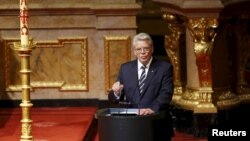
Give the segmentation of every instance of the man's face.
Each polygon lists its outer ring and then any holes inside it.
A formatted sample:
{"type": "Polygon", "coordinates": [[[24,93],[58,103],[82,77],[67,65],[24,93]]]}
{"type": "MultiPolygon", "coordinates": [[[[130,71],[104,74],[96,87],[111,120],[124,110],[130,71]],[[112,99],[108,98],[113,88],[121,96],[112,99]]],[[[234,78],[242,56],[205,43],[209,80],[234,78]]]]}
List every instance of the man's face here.
{"type": "Polygon", "coordinates": [[[135,44],[134,49],[134,53],[137,58],[142,64],[146,65],[148,63],[152,56],[153,52],[153,48],[149,43],[148,41],[139,41],[135,44]]]}

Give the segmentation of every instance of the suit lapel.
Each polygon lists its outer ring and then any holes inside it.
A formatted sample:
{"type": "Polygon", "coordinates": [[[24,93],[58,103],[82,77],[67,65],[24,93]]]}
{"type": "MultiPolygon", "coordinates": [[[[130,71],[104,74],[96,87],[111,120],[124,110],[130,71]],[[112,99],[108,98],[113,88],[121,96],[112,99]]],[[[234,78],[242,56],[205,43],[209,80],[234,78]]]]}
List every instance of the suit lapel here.
{"type": "Polygon", "coordinates": [[[138,73],[137,62],[136,60],[134,63],[133,61],[133,65],[132,63],[130,71],[129,74],[130,75],[126,77],[130,77],[131,81],[132,84],[133,82],[133,86],[136,87],[137,87],[138,75],[137,71],[138,73]]]}
{"type": "Polygon", "coordinates": [[[134,61],[131,66],[131,70],[130,68],[129,73],[127,77],[129,77],[131,85],[132,87],[133,85],[133,92],[131,94],[131,97],[134,97],[132,95],[136,94],[138,92],[136,90],[138,87],[138,74],[137,61],[134,61]],[[136,93],[134,93],[135,91],[136,93]]]}

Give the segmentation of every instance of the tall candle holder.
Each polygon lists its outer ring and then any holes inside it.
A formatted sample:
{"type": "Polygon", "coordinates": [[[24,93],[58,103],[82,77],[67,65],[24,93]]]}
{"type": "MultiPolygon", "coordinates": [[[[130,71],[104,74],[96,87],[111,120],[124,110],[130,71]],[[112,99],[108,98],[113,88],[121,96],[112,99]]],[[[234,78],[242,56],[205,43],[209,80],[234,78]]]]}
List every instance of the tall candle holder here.
{"type": "Polygon", "coordinates": [[[21,134],[20,141],[33,141],[32,130],[32,122],[31,118],[30,109],[33,105],[31,102],[30,97],[31,86],[30,85],[30,72],[31,74],[30,65],[30,58],[32,50],[33,49],[34,49],[33,43],[34,42],[30,41],[28,46],[22,45],[20,43],[16,43],[15,45],[15,49],[20,57],[21,65],[21,71],[20,69],[21,77],[22,97],[22,101],[20,105],[20,106],[22,109],[21,132],[21,134]]]}
{"type": "Polygon", "coordinates": [[[21,134],[20,141],[33,141],[32,130],[32,121],[30,112],[30,108],[34,105],[31,103],[30,96],[31,87],[30,84],[30,72],[31,74],[30,65],[30,59],[31,53],[34,48],[33,42],[29,40],[29,34],[28,21],[29,17],[28,4],[28,0],[20,0],[20,18],[19,16],[20,22],[20,31],[21,39],[20,43],[15,43],[15,45],[14,46],[20,57],[21,64],[21,68],[20,73],[21,73],[22,101],[20,105],[22,111],[21,130],[21,134]]]}

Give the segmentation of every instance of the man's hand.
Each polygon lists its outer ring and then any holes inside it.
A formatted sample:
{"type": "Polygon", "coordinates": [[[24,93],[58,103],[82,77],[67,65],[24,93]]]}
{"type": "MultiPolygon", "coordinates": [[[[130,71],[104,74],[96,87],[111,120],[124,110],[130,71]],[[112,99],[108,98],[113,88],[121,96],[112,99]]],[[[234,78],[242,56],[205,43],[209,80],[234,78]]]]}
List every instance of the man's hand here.
{"type": "Polygon", "coordinates": [[[119,81],[118,81],[114,83],[112,87],[112,91],[113,91],[115,95],[119,96],[124,86],[123,85],[122,83],[121,85],[119,81]]]}
{"type": "Polygon", "coordinates": [[[153,111],[153,110],[149,108],[144,108],[146,109],[139,109],[139,115],[148,115],[156,113],[153,111]]]}

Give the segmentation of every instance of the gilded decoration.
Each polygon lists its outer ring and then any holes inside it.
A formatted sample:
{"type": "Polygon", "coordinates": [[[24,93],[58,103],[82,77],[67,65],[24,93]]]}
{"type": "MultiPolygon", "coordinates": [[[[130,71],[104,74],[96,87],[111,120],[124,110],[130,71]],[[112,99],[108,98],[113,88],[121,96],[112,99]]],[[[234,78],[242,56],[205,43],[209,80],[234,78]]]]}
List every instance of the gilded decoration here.
{"type": "Polygon", "coordinates": [[[216,103],[216,107],[221,110],[222,109],[227,109],[232,107],[233,106],[237,106],[241,102],[239,97],[234,94],[230,89],[229,87],[224,87],[226,88],[213,88],[214,90],[213,97],[214,101],[218,102],[216,103]]]}
{"type": "Polygon", "coordinates": [[[21,67],[20,62],[19,56],[18,55],[15,51],[15,47],[14,44],[15,42],[17,46],[17,43],[20,44],[20,40],[16,39],[7,39],[3,41],[4,45],[4,57],[5,67],[4,65],[5,73],[5,83],[6,91],[21,91],[22,89],[21,77],[19,72],[21,67]]]}
{"type": "Polygon", "coordinates": [[[218,22],[217,19],[211,18],[192,18],[194,19],[189,19],[187,26],[190,32],[194,42],[194,51],[196,59],[196,62],[198,70],[199,81],[200,87],[198,91],[199,94],[198,103],[194,108],[194,113],[216,113],[217,109],[212,102],[212,92],[213,94],[212,85],[212,77],[211,70],[212,72],[211,63],[211,54],[215,37],[216,35],[216,31],[215,31],[218,26],[218,22]]]}
{"type": "Polygon", "coordinates": [[[196,57],[196,63],[198,68],[198,72],[200,85],[202,87],[210,87],[212,86],[211,67],[211,61],[210,59],[214,41],[214,39],[216,35],[215,29],[216,29],[218,25],[218,21],[216,19],[212,19],[206,18],[208,19],[203,18],[199,18],[197,19],[190,19],[188,22],[188,27],[192,37],[193,37],[194,43],[194,50],[196,57]]]}
{"type": "MultiPolygon", "coordinates": [[[[81,37],[79,38],[59,38],[58,41],[40,41],[35,44],[36,48],[32,53],[30,65],[32,69],[31,78],[31,86],[34,88],[42,87],[51,88],[59,88],[63,91],[75,90],[86,91],[88,90],[88,69],[87,37],[81,37]]],[[[4,41],[5,55],[5,70],[6,74],[5,78],[6,82],[6,91],[21,91],[21,80],[19,75],[20,61],[19,57],[13,52],[14,42],[21,42],[16,39],[8,39],[4,41]]]]}
{"type": "Polygon", "coordinates": [[[180,98],[177,102],[176,100],[176,106],[189,110],[193,110],[195,106],[199,104],[199,89],[197,88],[186,88],[183,94],[182,95],[181,100],[180,98]]]}
{"type": "Polygon", "coordinates": [[[180,98],[183,92],[183,90],[181,82],[181,77],[180,72],[181,72],[180,68],[180,64],[179,47],[180,49],[179,42],[180,36],[184,31],[184,29],[183,20],[181,20],[175,15],[169,13],[165,13],[163,16],[163,19],[167,21],[167,25],[170,31],[171,31],[170,35],[166,35],[165,38],[165,44],[164,46],[168,56],[169,56],[171,63],[172,65],[173,63],[174,75],[174,89],[173,102],[174,102],[180,98]]]}
{"type": "Polygon", "coordinates": [[[176,106],[180,107],[181,108],[189,110],[193,110],[195,114],[196,113],[215,113],[218,111],[212,102],[211,93],[212,93],[212,89],[208,87],[203,87],[201,88],[186,88],[185,91],[182,96],[177,102],[176,100],[176,106]]]}
{"type": "Polygon", "coordinates": [[[217,109],[212,102],[212,93],[213,91],[211,87],[201,87],[199,90],[199,104],[194,107],[194,113],[217,113],[217,109]]]}
{"type": "Polygon", "coordinates": [[[30,138],[29,135],[31,135],[31,125],[30,124],[22,123],[22,136],[24,136],[24,138],[30,138]]]}
{"type": "Polygon", "coordinates": [[[131,58],[131,48],[130,37],[128,36],[104,36],[104,52],[105,70],[105,90],[108,91],[110,90],[113,84],[116,80],[119,70],[121,64],[126,62],[130,60],[131,58]]]}

